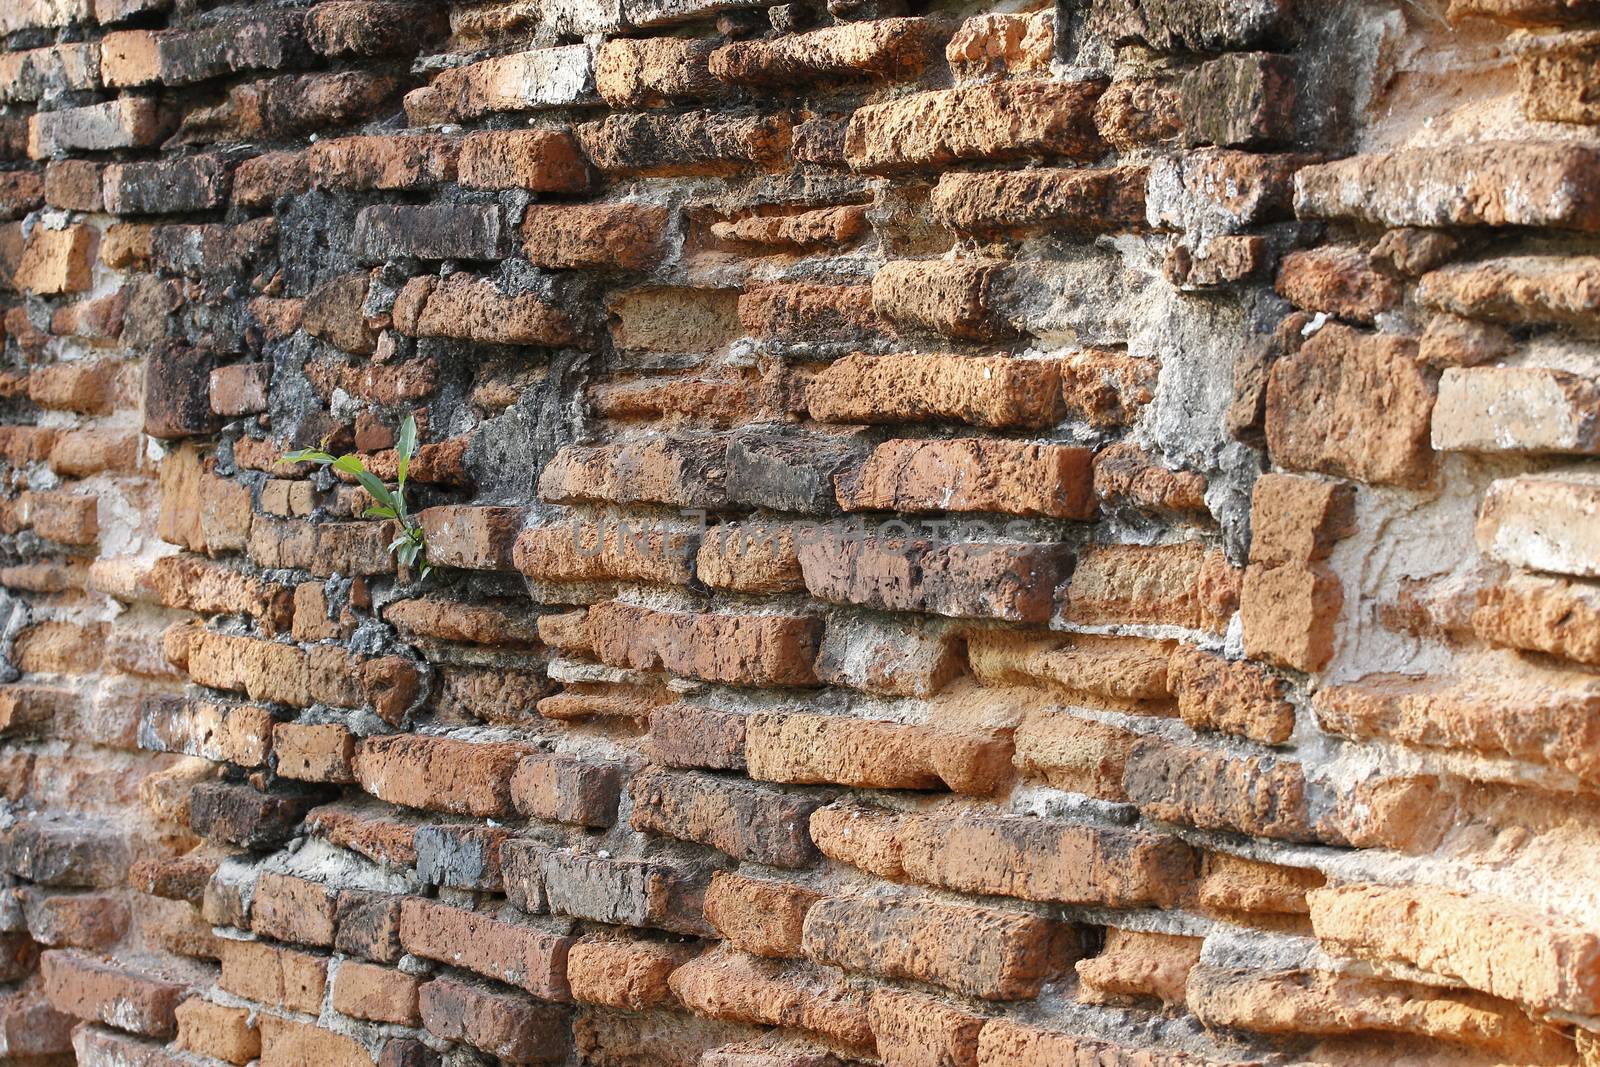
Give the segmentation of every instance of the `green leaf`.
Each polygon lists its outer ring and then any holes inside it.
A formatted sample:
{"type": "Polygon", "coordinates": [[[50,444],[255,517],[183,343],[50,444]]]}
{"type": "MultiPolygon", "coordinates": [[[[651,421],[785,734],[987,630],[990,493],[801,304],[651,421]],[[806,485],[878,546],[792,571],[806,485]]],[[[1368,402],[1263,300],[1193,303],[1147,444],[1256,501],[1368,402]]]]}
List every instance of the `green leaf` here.
{"type": "Polygon", "coordinates": [[[387,507],[398,514],[404,510],[391,492],[378,477],[370,472],[363,469],[355,474],[359,482],[380,505],[387,507]]]}
{"type": "Polygon", "coordinates": [[[357,476],[366,471],[365,465],[360,456],[352,453],[338,457],[332,464],[335,470],[357,476]]]}
{"type": "Polygon", "coordinates": [[[374,518],[395,519],[398,517],[393,509],[385,506],[373,506],[368,508],[362,513],[363,517],[374,518]]]}
{"type": "Polygon", "coordinates": [[[417,428],[414,416],[408,414],[401,426],[396,447],[397,455],[397,480],[400,488],[403,493],[411,460],[415,452],[417,444],[417,428]]]}
{"type": "Polygon", "coordinates": [[[328,453],[317,449],[306,448],[292,451],[287,453],[277,461],[281,463],[288,463],[311,462],[322,464],[335,463],[335,457],[328,453]]]}

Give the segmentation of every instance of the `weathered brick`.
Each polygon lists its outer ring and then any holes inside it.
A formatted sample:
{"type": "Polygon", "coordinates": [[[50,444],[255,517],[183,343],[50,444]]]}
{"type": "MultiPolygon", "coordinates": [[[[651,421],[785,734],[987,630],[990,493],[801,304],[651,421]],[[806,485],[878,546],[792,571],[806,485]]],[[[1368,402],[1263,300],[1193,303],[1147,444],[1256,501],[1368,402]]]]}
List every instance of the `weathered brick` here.
{"type": "Polygon", "coordinates": [[[455,204],[375,205],[363,208],[357,216],[351,250],[359,262],[374,263],[393,258],[490,260],[502,258],[506,251],[506,236],[498,206],[455,204]]]}
{"type": "Polygon", "coordinates": [[[270,366],[266,364],[231,364],[211,370],[209,382],[209,400],[212,412],[225,417],[235,417],[256,414],[266,410],[270,380],[270,366]]]}
{"type": "Polygon", "coordinates": [[[39,885],[108,888],[123,884],[135,853],[125,833],[114,827],[85,820],[34,818],[17,822],[6,834],[0,856],[8,872],[39,885]]]}
{"type": "Polygon", "coordinates": [[[161,141],[172,129],[172,119],[155,100],[146,96],[125,95],[104,103],[34,114],[28,121],[28,155],[35,159],[57,158],[75,152],[147,147],[161,141]]]}
{"type": "Polygon", "coordinates": [[[512,570],[512,547],[527,515],[523,508],[486,506],[443,506],[424,509],[415,516],[426,534],[430,561],[438,565],[477,570],[512,570]]]}
{"type": "Polygon", "coordinates": [[[723,87],[709,70],[709,59],[718,46],[712,41],[662,37],[639,40],[623,39],[605,41],[598,50],[595,59],[595,80],[598,93],[610,106],[618,108],[661,106],[667,103],[717,97],[723,87]]]}
{"type": "Polygon", "coordinates": [[[552,913],[618,925],[650,927],[703,937],[712,932],[703,915],[703,899],[712,871],[704,860],[687,861],[664,855],[649,859],[628,859],[557,848],[530,839],[514,839],[503,844],[501,856],[509,899],[534,904],[541,900],[552,913]]]}
{"type": "Polygon", "coordinates": [[[1092,486],[1092,451],[1078,447],[969,438],[926,441],[892,440],[877,446],[859,469],[843,472],[835,477],[839,502],[847,510],[986,512],[1074,519],[1090,519],[1097,508],[1092,486]]]}
{"type": "Polygon", "coordinates": [[[428,87],[406,97],[407,112],[415,118],[428,117],[417,125],[470,119],[493,112],[535,110],[595,102],[592,52],[587,45],[575,44],[510,53],[441,72],[428,87]]]}
{"type": "Polygon", "coordinates": [[[197,997],[192,997],[180,1003],[175,1012],[178,1029],[174,1047],[237,1065],[245,1064],[261,1055],[260,1031],[252,1024],[249,1009],[212,1003],[197,997]]]}
{"type": "Polygon", "coordinates": [[[1195,730],[1212,729],[1235,733],[1266,744],[1280,744],[1287,741],[1294,728],[1294,707],[1286,698],[1289,686],[1280,678],[1246,661],[1229,662],[1209,652],[1185,645],[1174,650],[1169,664],[1168,685],[1178,701],[1179,715],[1195,730]]]}
{"type": "Polygon", "coordinates": [[[595,1004],[635,1011],[674,1005],[676,999],[668,984],[669,974],[694,956],[694,948],[687,944],[674,944],[645,940],[621,939],[602,934],[581,939],[570,949],[568,970],[574,1001],[585,1004],[595,1004]]]}
{"type": "Polygon", "coordinates": [[[16,288],[35,295],[56,295],[90,289],[94,235],[88,226],[76,225],[53,230],[38,225],[29,237],[14,275],[14,284],[16,288]]]}
{"type": "Polygon", "coordinates": [[[594,166],[608,175],[654,177],[734,174],[749,168],[771,168],[786,159],[791,141],[791,122],[788,116],[741,117],[703,111],[677,115],[617,114],[577,127],[578,141],[594,166]]]}
{"type": "Polygon", "coordinates": [[[558,269],[611,268],[639,271],[660,261],[665,252],[671,213],[665,208],[650,204],[626,202],[613,204],[543,205],[525,216],[521,228],[524,250],[530,261],[541,266],[558,269]]]}
{"type": "Polygon", "coordinates": [[[866,994],[849,986],[838,976],[809,964],[763,959],[725,948],[706,953],[675,970],[669,980],[680,1001],[697,1014],[711,1018],[758,1024],[785,1026],[814,1032],[849,1047],[869,1048],[872,1040],[867,1018],[866,994]]]}
{"type": "Polygon", "coordinates": [[[492,281],[461,272],[439,279],[428,276],[414,279],[403,289],[395,308],[395,327],[402,332],[419,336],[439,336],[499,344],[559,346],[575,342],[578,336],[568,314],[534,294],[510,295],[501,293],[492,281]]]}
{"type": "Polygon", "coordinates": [[[459,181],[464,187],[490,189],[517,188],[546,193],[582,192],[590,186],[587,164],[570,134],[564,131],[533,130],[514,132],[483,132],[469,135],[460,142],[459,181]]]}
{"type": "Polygon", "coordinates": [[[426,189],[455,179],[461,143],[438,135],[426,134],[411,136],[356,136],[321,140],[307,150],[306,161],[308,172],[315,185],[322,188],[346,190],[399,190],[426,189]]]}
{"type": "Polygon", "coordinates": [[[1020,235],[1037,232],[1064,233],[1086,238],[1100,234],[1143,230],[1146,225],[1145,192],[1148,172],[1138,167],[1085,169],[1038,169],[1012,172],[944,173],[929,200],[936,219],[958,232],[987,235],[1020,235]]]}
{"type": "Polygon", "coordinates": [[[891,18],[843,25],[768,41],[735,42],[719,49],[710,57],[710,71],[716,78],[736,84],[760,86],[791,85],[819,79],[872,78],[891,79],[914,78],[935,54],[949,31],[935,20],[891,18]]]}
{"type": "Polygon", "coordinates": [[[883,265],[873,279],[873,307],[878,315],[899,327],[933,332],[957,339],[971,341],[1000,340],[1015,336],[1016,330],[999,311],[1000,293],[1007,282],[1008,266],[999,260],[895,261],[883,265]]]}
{"type": "Polygon", "coordinates": [[[786,883],[751,878],[729,872],[718,872],[713,877],[705,897],[705,916],[723,938],[742,951],[765,957],[797,957],[801,955],[803,920],[808,908],[823,896],[819,892],[786,883]]]}
{"type": "Polygon", "coordinates": [[[211,432],[218,424],[210,405],[210,375],[217,357],[211,350],[165,343],[146,354],[144,370],[145,397],[144,404],[144,432],[152,437],[168,439],[211,432]]]}
{"type": "Polygon", "coordinates": [[[1592,178],[1600,164],[1600,153],[1586,146],[1551,142],[1490,142],[1437,148],[1418,148],[1374,155],[1360,155],[1300,169],[1295,178],[1295,207],[1301,217],[1354,219],[1393,226],[1448,226],[1452,225],[1545,226],[1583,230],[1600,229],[1600,198],[1592,178]]]}
{"type": "Polygon", "coordinates": [[[442,976],[424,984],[421,989],[422,1023],[432,1035],[446,1040],[463,1042],[509,1063],[561,1063],[566,1059],[570,1042],[566,1013],[557,1006],[540,1003],[525,995],[496,990],[486,985],[442,976]]]}
{"type": "Polygon", "coordinates": [[[333,977],[331,1003],[335,1010],[355,1018],[415,1027],[422,1021],[418,1006],[418,978],[393,969],[349,960],[340,961],[333,977]]]}
{"type": "Polygon", "coordinates": [[[880,1057],[891,1067],[975,1067],[979,1034],[986,1020],[983,1016],[976,1015],[924,994],[889,988],[873,990],[869,1003],[869,1020],[880,1057]]]}
{"type": "Polygon", "coordinates": [[[1043,983],[1061,975],[1078,955],[1077,934],[1072,926],[1028,914],[956,905],[931,900],[849,896],[827,898],[811,906],[804,923],[804,950],[810,959],[851,971],[887,978],[906,978],[943,986],[968,995],[992,1000],[1033,999],[1043,983]]]}
{"type": "Polygon", "coordinates": [[[830,514],[837,510],[834,477],[860,461],[867,451],[867,441],[855,435],[831,435],[759,429],[740,433],[728,441],[724,455],[725,487],[728,503],[808,514],[830,514]]]}
{"type": "Polygon", "coordinates": [[[318,800],[317,794],[299,789],[261,792],[245,784],[216,782],[197,785],[190,798],[190,826],[201,836],[251,849],[268,849],[280,846],[293,835],[303,816],[318,800]]]}
{"type": "Polygon", "coordinates": [[[525,757],[518,765],[510,785],[512,800],[519,813],[531,817],[595,827],[613,825],[624,778],[623,765],[556,753],[541,753],[525,757]]]}
{"type": "Polygon", "coordinates": [[[254,68],[274,69],[294,65],[303,54],[302,13],[285,12],[231,20],[194,31],[155,32],[140,30],[119,31],[108,35],[102,46],[101,74],[108,86],[179,85],[202,81],[232,72],[254,68]]]}
{"type": "Polygon", "coordinates": [[[568,524],[530,527],[518,536],[512,553],[515,569],[535,580],[553,582],[622,580],[659,584],[687,585],[696,545],[692,533],[635,527],[625,523],[600,523],[581,521],[568,524]]]}
{"type": "Polygon", "coordinates": [[[1538,367],[1451,367],[1441,376],[1432,422],[1432,445],[1440,451],[1593,453],[1600,449],[1600,429],[1591,415],[1599,395],[1591,378],[1565,371],[1538,367]]]}
{"type": "Polygon", "coordinates": [[[1600,577],[1600,544],[1594,538],[1592,517],[1600,510],[1600,486],[1584,471],[1570,471],[1495,480],[1481,503],[1476,528],[1476,542],[1485,554],[1506,563],[1531,570],[1585,577],[1600,577]]]}
{"type": "Polygon", "coordinates": [[[515,986],[544,1000],[565,1001],[569,999],[566,972],[567,954],[573,939],[530,926],[495,919],[486,914],[463,910],[420,898],[406,898],[402,908],[400,936],[404,948],[412,954],[440,961],[515,986]]]}
{"type": "Polygon", "coordinates": [[[799,615],[728,615],[655,610],[612,601],[592,608],[589,617],[597,658],[608,665],[643,670],[663,670],[687,677],[743,685],[811,685],[816,683],[813,667],[821,629],[819,618],[799,615]]]}
{"type": "Polygon", "coordinates": [[[1102,82],[1086,81],[1065,83],[1020,81],[929,92],[860,108],[852,115],[846,136],[845,153],[852,169],[873,173],[894,173],[923,168],[937,168],[959,161],[1001,160],[1026,156],[1057,156],[1087,161],[1102,156],[1105,147],[1094,127],[1092,110],[1104,87],[1102,82]]]}
{"type": "Polygon", "coordinates": [[[1006,779],[1010,748],[1001,738],[977,729],[969,731],[863,720],[840,716],[759,712],[747,719],[746,756],[751,778],[793,784],[833,783],[873,789],[951,789],[957,792],[987,796],[1006,779]]]}
{"type": "Polygon", "coordinates": [[[899,611],[926,611],[956,617],[989,617],[1026,622],[1043,622],[1055,611],[1055,588],[1065,575],[1072,555],[1065,545],[1046,544],[950,543],[871,537],[848,531],[826,530],[799,546],[800,563],[810,594],[828,602],[899,611]]]}
{"type": "Polygon", "coordinates": [[[33,101],[70,92],[100,88],[99,65],[99,47],[93,43],[69,43],[8,53],[0,59],[0,98],[9,101],[33,101]]]}
{"type": "Polygon", "coordinates": [[[84,1019],[99,1022],[135,1033],[168,1039],[176,1033],[175,1009],[187,991],[188,983],[140,970],[128,963],[110,962],[72,950],[50,950],[39,956],[45,993],[56,1010],[84,1019]]]}
{"type": "Polygon", "coordinates": [[[105,168],[103,175],[105,205],[108,212],[120,215],[187,213],[208,210],[226,204],[230,187],[230,173],[226,162],[217,155],[197,155],[149,162],[111,164],[105,168]]]}
{"type": "Polygon", "coordinates": [[[1271,757],[1237,756],[1221,751],[1189,747],[1147,737],[1136,744],[1128,755],[1123,783],[1129,798],[1150,818],[1191,824],[1205,829],[1226,830],[1294,841],[1315,841],[1319,834],[1310,821],[1303,770],[1299,764],[1271,757]]]}
{"type": "Polygon", "coordinates": [[[1431,477],[1432,457],[1426,440],[1436,390],[1417,361],[1415,343],[1399,337],[1363,334],[1332,324],[1315,333],[1293,357],[1275,363],[1268,384],[1266,429],[1269,447],[1279,465],[1350,477],[1373,483],[1417,487],[1431,477]],[[1381,399],[1368,387],[1371,380],[1387,383],[1381,399]]]}
{"type": "Polygon", "coordinates": [[[1355,248],[1340,245],[1296,251],[1285,256],[1280,266],[1275,285],[1276,291],[1296,306],[1309,311],[1323,311],[1348,321],[1371,325],[1381,313],[1400,303],[1403,291],[1398,283],[1369,264],[1367,255],[1355,248]]]}
{"type": "Polygon", "coordinates": [[[1240,601],[1246,655],[1280,666],[1307,671],[1318,670],[1331,659],[1335,647],[1337,621],[1344,602],[1343,585],[1333,570],[1323,563],[1271,565],[1253,564],[1246,569],[1240,601]]]}
{"type": "Polygon", "coordinates": [[[805,828],[805,821],[820,800],[802,795],[697,772],[671,772],[651,767],[634,776],[630,784],[632,827],[709,845],[733,856],[781,867],[806,867],[818,857],[805,828]]]}
{"type": "Polygon", "coordinates": [[[254,933],[278,940],[319,947],[330,947],[334,940],[337,891],[326,885],[296,876],[264,871],[257,878],[251,909],[251,928],[254,933]]]}
{"type": "Polygon", "coordinates": [[[306,13],[305,32],[310,47],[319,54],[331,56],[355,56],[414,55],[424,43],[442,36],[448,25],[444,13],[403,3],[393,3],[382,0],[336,0],[318,5],[306,13]]]}
{"type": "Polygon", "coordinates": [[[388,802],[424,809],[501,818],[514,814],[509,782],[519,760],[532,751],[528,746],[510,742],[475,743],[443,737],[399,735],[365,740],[354,760],[354,774],[364,790],[388,802]]]}
{"type": "Polygon", "coordinates": [[[1357,884],[1313,890],[1308,896],[1316,935],[1337,952],[1372,961],[1407,963],[1492,994],[1548,1010],[1588,1012],[1600,1004],[1596,960],[1600,945],[1592,932],[1521,903],[1424,886],[1410,887],[1357,884]]]}
{"type": "Polygon", "coordinates": [[[651,713],[647,753],[651,761],[670,767],[724,770],[742,770],[745,766],[744,748],[747,716],[685,702],[662,704],[651,713]]]}
{"type": "Polygon", "coordinates": [[[311,1063],[323,1064],[329,1067],[371,1067],[373,1060],[367,1049],[352,1037],[307,1023],[262,1014],[259,1019],[263,1046],[259,1067],[291,1067],[311,1063]]]}

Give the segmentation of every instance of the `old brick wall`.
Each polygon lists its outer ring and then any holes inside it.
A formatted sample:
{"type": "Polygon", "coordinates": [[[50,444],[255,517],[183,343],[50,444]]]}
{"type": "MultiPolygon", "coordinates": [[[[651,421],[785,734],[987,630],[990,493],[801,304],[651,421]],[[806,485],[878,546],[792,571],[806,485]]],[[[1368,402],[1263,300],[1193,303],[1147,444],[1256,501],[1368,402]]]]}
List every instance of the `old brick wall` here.
{"type": "Polygon", "coordinates": [[[0,1064],[105,1067],[461,1067],[498,1062],[653,1067],[1037,1067],[1232,1064],[1600,1064],[1600,520],[1600,323],[1600,0],[937,0],[273,0],[0,0],[0,462],[0,1064]],[[422,430],[409,488],[439,569],[424,578],[398,566],[356,480],[278,457],[323,439],[392,480],[405,415],[422,430]]]}

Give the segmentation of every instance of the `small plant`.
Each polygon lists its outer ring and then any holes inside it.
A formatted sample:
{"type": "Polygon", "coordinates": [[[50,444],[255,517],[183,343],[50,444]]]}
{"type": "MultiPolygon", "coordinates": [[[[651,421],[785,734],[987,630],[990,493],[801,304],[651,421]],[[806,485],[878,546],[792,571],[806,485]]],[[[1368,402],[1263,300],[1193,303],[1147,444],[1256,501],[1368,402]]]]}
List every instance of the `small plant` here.
{"type": "Polygon", "coordinates": [[[319,448],[306,448],[288,452],[280,459],[281,463],[312,462],[354,476],[377,503],[363,511],[363,517],[391,519],[401,524],[402,532],[388,547],[402,566],[416,569],[421,579],[425,579],[433,568],[428,560],[425,533],[409,511],[405,492],[409,467],[416,450],[417,427],[414,417],[408,415],[401,426],[396,444],[397,464],[396,490],[391,492],[381,479],[367,469],[360,456],[352,453],[336,457],[325,450],[329,439],[324,439],[319,448]]]}

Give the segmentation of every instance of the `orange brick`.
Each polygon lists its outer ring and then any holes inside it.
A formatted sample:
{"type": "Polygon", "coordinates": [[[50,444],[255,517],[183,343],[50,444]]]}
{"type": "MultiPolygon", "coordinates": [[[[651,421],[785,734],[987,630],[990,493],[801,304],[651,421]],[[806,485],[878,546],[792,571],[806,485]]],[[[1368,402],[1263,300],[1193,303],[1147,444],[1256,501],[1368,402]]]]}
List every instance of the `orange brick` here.
{"type": "Polygon", "coordinates": [[[196,996],[181,1003],[176,1010],[178,1029],[175,1047],[241,1066],[260,1055],[261,1048],[260,1032],[251,1022],[249,1009],[211,1003],[196,996]]]}
{"type": "Polygon", "coordinates": [[[38,295],[53,295],[87,290],[90,286],[94,236],[89,226],[77,225],[57,230],[36,227],[28,240],[16,270],[15,283],[17,288],[38,295]]]}
{"type": "Polygon", "coordinates": [[[405,1026],[418,1026],[421,1021],[418,1005],[418,979],[395,969],[347,960],[338,966],[333,979],[332,1004],[336,1010],[356,1018],[405,1026]]]}

